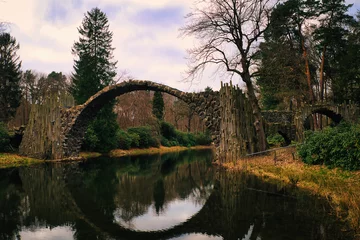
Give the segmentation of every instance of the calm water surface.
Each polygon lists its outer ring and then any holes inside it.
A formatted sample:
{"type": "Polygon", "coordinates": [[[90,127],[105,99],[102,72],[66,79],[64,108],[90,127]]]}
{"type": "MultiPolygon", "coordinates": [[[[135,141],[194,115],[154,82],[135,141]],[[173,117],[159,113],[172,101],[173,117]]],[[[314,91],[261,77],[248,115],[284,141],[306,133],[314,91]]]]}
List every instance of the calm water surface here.
{"type": "Polygon", "coordinates": [[[279,183],[270,184],[254,176],[249,176],[243,173],[230,174],[215,169],[211,166],[212,152],[206,150],[166,154],[161,156],[147,156],[116,158],[98,158],[79,163],[68,163],[46,164],[0,171],[0,239],[44,239],[57,240],[80,239],[171,239],[182,240],[237,239],[241,240],[290,239],[353,239],[348,231],[344,231],[345,226],[335,218],[326,202],[321,199],[309,196],[297,189],[292,189],[279,183]]]}

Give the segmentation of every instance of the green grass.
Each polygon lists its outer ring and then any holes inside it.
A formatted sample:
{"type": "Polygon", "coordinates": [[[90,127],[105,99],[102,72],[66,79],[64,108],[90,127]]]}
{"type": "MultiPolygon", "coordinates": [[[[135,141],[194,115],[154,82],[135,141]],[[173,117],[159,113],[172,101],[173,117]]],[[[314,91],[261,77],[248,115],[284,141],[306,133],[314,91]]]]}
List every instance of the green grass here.
{"type": "Polygon", "coordinates": [[[7,168],[25,166],[29,166],[29,165],[42,163],[45,161],[41,160],[27,157],[20,156],[16,154],[8,153],[0,153],[0,169],[7,168]]]}

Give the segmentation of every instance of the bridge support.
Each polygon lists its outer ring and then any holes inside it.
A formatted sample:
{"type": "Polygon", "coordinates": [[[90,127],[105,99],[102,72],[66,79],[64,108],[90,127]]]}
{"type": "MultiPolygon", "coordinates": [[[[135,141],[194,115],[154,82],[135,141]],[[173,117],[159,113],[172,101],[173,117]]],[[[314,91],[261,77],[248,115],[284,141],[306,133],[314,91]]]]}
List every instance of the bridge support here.
{"type": "Polygon", "coordinates": [[[222,84],[220,92],[220,107],[221,111],[220,113],[221,117],[220,128],[220,142],[218,150],[218,160],[223,163],[224,162],[234,161],[245,155],[247,153],[252,153],[258,150],[258,146],[256,136],[256,131],[254,125],[255,121],[251,106],[245,95],[238,86],[233,86],[231,82],[230,84],[222,84]]]}

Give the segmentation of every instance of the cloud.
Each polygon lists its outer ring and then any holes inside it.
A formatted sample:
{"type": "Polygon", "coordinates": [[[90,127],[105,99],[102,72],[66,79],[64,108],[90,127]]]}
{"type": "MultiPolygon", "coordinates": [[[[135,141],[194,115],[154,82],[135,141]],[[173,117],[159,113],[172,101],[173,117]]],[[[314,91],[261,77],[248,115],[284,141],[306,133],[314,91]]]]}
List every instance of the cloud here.
{"type": "Polygon", "coordinates": [[[185,14],[184,9],[180,7],[176,7],[172,6],[173,7],[165,7],[157,9],[143,9],[138,12],[132,17],[133,21],[140,25],[151,26],[170,27],[176,25],[174,26],[179,26],[182,22],[182,20],[185,14]]]}
{"type": "MultiPolygon", "coordinates": [[[[191,48],[198,42],[194,38],[188,37],[184,38],[180,37],[178,29],[186,24],[184,17],[191,9],[194,0],[156,0],[152,1],[136,0],[30,0],[8,0],[0,2],[0,21],[7,21],[12,23],[11,34],[15,36],[21,47],[19,54],[23,64],[23,69],[31,68],[41,72],[48,73],[52,71],[60,71],[64,73],[71,73],[73,69],[73,57],[70,50],[79,37],[77,29],[80,26],[85,13],[93,8],[98,7],[106,13],[109,19],[110,29],[113,33],[114,60],[118,61],[117,67],[119,72],[126,70],[136,78],[160,82],[184,90],[199,90],[209,86],[215,89],[219,89],[221,80],[227,82],[230,78],[228,74],[215,73],[216,66],[211,66],[206,70],[201,78],[191,84],[182,81],[187,67],[187,49],[191,48]]],[[[359,0],[346,0],[348,4],[355,3],[351,10],[354,14],[360,7],[359,0]]],[[[233,83],[240,83],[240,77],[233,77],[233,83]]]]}

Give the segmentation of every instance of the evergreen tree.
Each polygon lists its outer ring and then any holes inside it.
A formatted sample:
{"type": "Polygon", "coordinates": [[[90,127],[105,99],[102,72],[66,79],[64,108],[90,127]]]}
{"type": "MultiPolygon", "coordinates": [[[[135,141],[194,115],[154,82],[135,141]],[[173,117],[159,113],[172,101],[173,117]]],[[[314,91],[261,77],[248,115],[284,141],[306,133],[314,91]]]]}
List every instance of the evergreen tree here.
{"type": "Polygon", "coordinates": [[[153,99],[153,107],[152,111],[155,117],[159,120],[163,120],[164,114],[164,102],[163,97],[161,93],[161,92],[156,91],[154,94],[153,99]]]}
{"type": "MultiPolygon", "coordinates": [[[[81,104],[85,102],[93,95],[105,87],[113,83],[116,75],[116,61],[113,61],[112,33],[109,29],[109,25],[107,17],[99,8],[94,8],[86,14],[78,31],[80,35],[79,41],[75,42],[72,49],[72,53],[77,57],[74,64],[74,72],[72,79],[71,91],[77,103],[81,104]]],[[[115,132],[119,129],[116,120],[116,116],[113,112],[113,108],[114,102],[112,102],[100,110],[94,121],[89,124],[85,136],[85,144],[82,146],[87,150],[93,150],[102,152],[106,152],[116,147],[116,137],[115,132]]]]}
{"type": "Polygon", "coordinates": [[[21,63],[16,53],[19,48],[19,44],[17,43],[15,38],[8,33],[0,33],[0,121],[6,121],[15,114],[16,108],[20,105],[21,93],[20,83],[21,77],[21,70],[20,72],[21,63]]]}
{"type": "Polygon", "coordinates": [[[78,104],[82,104],[90,97],[105,87],[113,83],[116,75],[116,61],[112,61],[113,57],[112,51],[115,49],[111,46],[113,33],[109,29],[109,25],[107,17],[99,8],[95,8],[85,14],[82,24],[78,29],[78,31],[81,35],[78,42],[75,42],[71,52],[79,58],[75,60],[74,68],[75,72],[72,77],[72,83],[71,90],[74,97],[78,104]]]}

